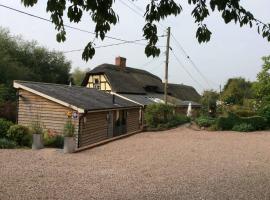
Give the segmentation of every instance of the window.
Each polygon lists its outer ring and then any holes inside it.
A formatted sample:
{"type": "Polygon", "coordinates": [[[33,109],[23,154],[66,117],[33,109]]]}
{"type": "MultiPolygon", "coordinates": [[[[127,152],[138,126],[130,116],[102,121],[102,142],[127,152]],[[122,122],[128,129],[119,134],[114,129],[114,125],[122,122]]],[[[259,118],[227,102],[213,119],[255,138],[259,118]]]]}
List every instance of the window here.
{"type": "Polygon", "coordinates": [[[93,87],[99,90],[100,90],[100,83],[98,78],[95,78],[94,81],[93,87]]]}

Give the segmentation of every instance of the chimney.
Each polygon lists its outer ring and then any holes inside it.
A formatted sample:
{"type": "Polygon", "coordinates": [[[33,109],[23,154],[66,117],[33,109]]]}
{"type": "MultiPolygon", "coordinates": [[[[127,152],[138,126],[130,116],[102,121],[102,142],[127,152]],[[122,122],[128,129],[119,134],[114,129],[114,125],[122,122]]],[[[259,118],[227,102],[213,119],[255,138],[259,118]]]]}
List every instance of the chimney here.
{"type": "Polygon", "coordinates": [[[115,65],[122,70],[126,67],[126,58],[122,57],[118,56],[120,57],[116,57],[115,60],[115,65]]]}

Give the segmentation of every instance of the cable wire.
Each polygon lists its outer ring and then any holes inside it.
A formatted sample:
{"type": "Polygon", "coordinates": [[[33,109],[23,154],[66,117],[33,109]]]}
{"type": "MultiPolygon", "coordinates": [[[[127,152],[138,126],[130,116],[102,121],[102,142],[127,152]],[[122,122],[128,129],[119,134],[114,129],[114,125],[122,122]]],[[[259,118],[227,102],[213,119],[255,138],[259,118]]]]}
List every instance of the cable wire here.
{"type": "Polygon", "coordinates": [[[194,82],[196,82],[199,87],[204,90],[204,88],[191,74],[182,63],[178,57],[176,55],[172,49],[172,52],[176,60],[184,70],[190,77],[194,82]]]}
{"type": "MultiPolygon", "coordinates": [[[[53,21],[36,15],[26,12],[10,7],[2,4],[0,4],[0,7],[2,7],[16,12],[30,16],[41,20],[53,23],[53,21]]],[[[93,32],[83,29],[79,28],[64,24],[65,27],[75,30],[80,31],[82,32],[91,34],[96,35],[96,34],[97,33],[93,32]]],[[[112,36],[106,35],[105,38],[109,38],[110,39],[124,42],[128,42],[130,40],[127,40],[119,38],[112,36]]]]}
{"type": "MultiPolygon", "coordinates": [[[[194,62],[187,53],[183,47],[173,34],[171,34],[171,35],[173,39],[176,43],[179,48],[183,53],[184,55],[190,63],[192,66],[200,75],[210,88],[211,88],[209,81],[203,73],[202,73],[194,62]]],[[[217,84],[213,82],[216,86],[217,84]]]]}

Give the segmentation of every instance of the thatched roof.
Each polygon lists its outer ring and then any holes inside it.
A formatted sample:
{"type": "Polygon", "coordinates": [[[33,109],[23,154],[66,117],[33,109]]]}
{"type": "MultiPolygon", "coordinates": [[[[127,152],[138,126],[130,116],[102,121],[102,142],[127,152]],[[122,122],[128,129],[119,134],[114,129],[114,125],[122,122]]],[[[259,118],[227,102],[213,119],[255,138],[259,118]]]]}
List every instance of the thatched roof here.
{"type": "MultiPolygon", "coordinates": [[[[149,92],[162,93],[164,92],[164,86],[160,78],[145,70],[138,69],[129,67],[125,67],[122,69],[115,65],[109,64],[102,64],[87,73],[83,81],[82,86],[86,86],[88,82],[90,75],[105,74],[109,81],[111,85],[113,92],[117,93],[128,94],[141,94],[143,95],[149,93],[149,92]]],[[[184,101],[190,101],[199,102],[200,96],[195,89],[191,86],[184,85],[180,84],[168,84],[168,94],[174,97],[184,101]]]]}
{"type": "Polygon", "coordinates": [[[115,65],[109,64],[103,64],[98,66],[86,74],[85,78],[82,84],[82,86],[86,86],[88,82],[90,74],[105,74],[109,81],[111,85],[113,92],[120,93],[141,94],[145,94],[147,89],[153,87],[152,90],[153,89],[158,93],[162,93],[163,91],[163,87],[162,80],[158,77],[144,70],[127,67],[121,70],[120,68],[115,65]]]}
{"type": "Polygon", "coordinates": [[[168,91],[170,94],[172,96],[176,98],[180,99],[184,101],[190,101],[199,102],[201,97],[199,93],[191,86],[189,86],[181,84],[170,84],[172,83],[168,84],[168,91]]]}

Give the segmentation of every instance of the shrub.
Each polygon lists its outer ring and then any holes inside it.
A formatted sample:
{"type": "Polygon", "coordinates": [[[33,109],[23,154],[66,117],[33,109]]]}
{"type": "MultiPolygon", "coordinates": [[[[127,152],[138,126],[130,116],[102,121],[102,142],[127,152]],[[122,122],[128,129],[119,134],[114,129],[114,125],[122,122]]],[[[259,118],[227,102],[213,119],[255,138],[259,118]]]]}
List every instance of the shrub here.
{"type": "Polygon", "coordinates": [[[196,119],[195,120],[196,124],[201,127],[209,127],[213,125],[214,123],[215,125],[216,119],[213,118],[208,116],[201,116],[196,119]]]}
{"type": "Polygon", "coordinates": [[[241,109],[239,110],[234,111],[235,114],[240,117],[250,117],[256,115],[256,113],[255,112],[250,110],[241,109]]]}
{"type": "Polygon", "coordinates": [[[256,130],[263,130],[267,127],[268,123],[267,125],[267,121],[264,117],[258,116],[254,116],[252,117],[246,117],[240,118],[241,123],[246,123],[252,125],[255,129],[256,130]]]}
{"type": "Polygon", "coordinates": [[[30,147],[32,143],[32,134],[30,132],[29,128],[21,125],[12,125],[14,126],[10,126],[9,130],[7,132],[7,138],[14,141],[20,146],[25,146],[30,147]]]}
{"type": "Polygon", "coordinates": [[[53,135],[49,133],[45,133],[44,136],[44,145],[48,147],[59,148],[63,148],[64,142],[64,137],[61,135],[57,135],[55,134],[53,135]]]}
{"type": "Polygon", "coordinates": [[[232,129],[235,125],[244,124],[242,123],[249,124],[256,130],[262,130],[266,128],[267,126],[267,120],[263,117],[259,116],[247,117],[239,117],[233,113],[228,113],[228,116],[226,117],[219,117],[217,121],[217,125],[218,129],[223,130],[232,130],[232,129]]]}
{"type": "Polygon", "coordinates": [[[14,125],[13,124],[12,122],[5,119],[0,118],[0,138],[2,138],[6,137],[7,131],[9,130],[10,126],[14,125]]]}
{"type": "Polygon", "coordinates": [[[234,131],[243,132],[248,132],[255,131],[255,128],[250,124],[245,123],[241,123],[242,124],[233,125],[235,126],[231,129],[234,131]]]}
{"type": "Polygon", "coordinates": [[[239,117],[237,116],[233,113],[228,113],[228,116],[224,117],[224,116],[219,117],[216,122],[217,128],[220,130],[232,130],[233,126],[239,122],[239,117]]]}
{"type": "Polygon", "coordinates": [[[64,136],[67,137],[73,137],[74,135],[75,130],[75,126],[73,125],[71,120],[69,119],[66,123],[64,127],[64,136]]]}
{"type": "Polygon", "coordinates": [[[260,107],[259,114],[259,115],[267,119],[269,125],[270,123],[270,104],[269,104],[267,105],[266,105],[261,108],[260,107]]]}
{"type": "Polygon", "coordinates": [[[17,145],[15,141],[12,141],[5,138],[0,138],[0,149],[12,149],[17,147],[17,145]]]}
{"type": "Polygon", "coordinates": [[[162,104],[151,104],[153,105],[148,105],[145,112],[145,117],[146,123],[148,126],[153,128],[158,126],[160,124],[165,124],[169,122],[174,116],[174,107],[170,105],[162,104]]]}
{"type": "Polygon", "coordinates": [[[32,134],[44,134],[44,132],[42,124],[37,120],[38,121],[35,121],[31,124],[30,129],[32,134]]]}

